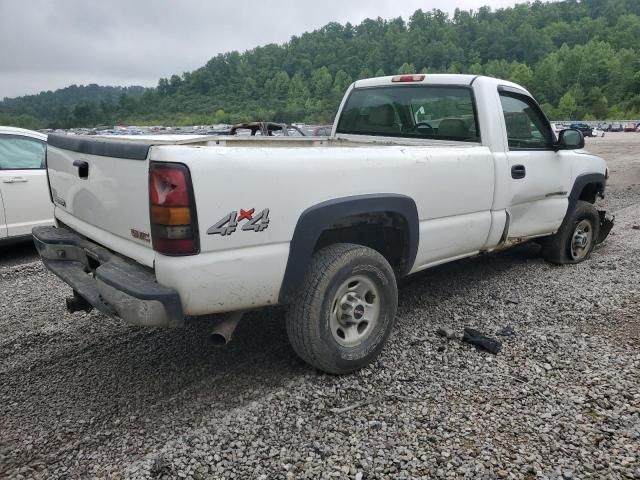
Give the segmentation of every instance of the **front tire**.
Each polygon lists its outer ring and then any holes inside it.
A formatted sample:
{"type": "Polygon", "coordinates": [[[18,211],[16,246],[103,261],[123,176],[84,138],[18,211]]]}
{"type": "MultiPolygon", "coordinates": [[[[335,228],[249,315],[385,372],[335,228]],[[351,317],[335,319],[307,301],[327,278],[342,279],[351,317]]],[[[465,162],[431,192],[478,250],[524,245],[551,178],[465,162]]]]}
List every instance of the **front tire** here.
{"type": "Polygon", "coordinates": [[[577,264],[589,258],[598,238],[600,222],[598,213],[593,204],[585,201],[578,201],[573,211],[568,213],[560,228],[556,234],[544,240],[543,245],[543,256],[547,261],[557,264],[577,264]]]}
{"type": "Polygon", "coordinates": [[[397,307],[397,284],[393,269],[381,254],[370,248],[354,244],[335,244],[324,248],[315,253],[309,265],[303,282],[292,304],[288,310],[286,320],[288,337],[296,353],[306,362],[322,371],[333,374],[348,373],[366,366],[376,358],[384,346],[392,331],[397,307]]]}

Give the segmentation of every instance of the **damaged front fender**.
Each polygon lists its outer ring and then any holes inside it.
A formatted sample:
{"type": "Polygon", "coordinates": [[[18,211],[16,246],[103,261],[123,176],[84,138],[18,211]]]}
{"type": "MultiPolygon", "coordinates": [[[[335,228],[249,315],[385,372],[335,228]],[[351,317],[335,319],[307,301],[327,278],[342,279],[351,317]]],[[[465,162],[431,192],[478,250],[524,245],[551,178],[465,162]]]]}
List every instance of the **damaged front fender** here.
{"type": "Polygon", "coordinates": [[[606,214],[606,211],[602,210],[598,210],[600,227],[599,230],[599,234],[596,243],[599,244],[603,242],[607,238],[613,227],[615,220],[615,216],[606,214]]]}

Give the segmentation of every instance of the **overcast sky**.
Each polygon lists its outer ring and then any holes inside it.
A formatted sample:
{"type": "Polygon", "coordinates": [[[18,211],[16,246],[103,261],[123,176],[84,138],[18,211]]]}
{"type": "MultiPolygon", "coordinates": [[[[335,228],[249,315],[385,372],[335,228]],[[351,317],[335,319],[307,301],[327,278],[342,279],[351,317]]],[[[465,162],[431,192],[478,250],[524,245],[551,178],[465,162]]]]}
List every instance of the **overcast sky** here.
{"type": "Polygon", "coordinates": [[[201,0],[90,0],[0,0],[0,99],[52,90],[73,84],[134,85],[155,86],[159,78],[198,68],[218,53],[233,50],[241,51],[269,43],[284,43],[292,36],[316,29],[332,21],[357,24],[365,18],[391,18],[401,16],[406,19],[414,10],[440,8],[451,13],[456,9],[476,9],[483,5],[499,8],[519,3],[514,0],[360,0],[258,0],[233,1],[201,0]]]}

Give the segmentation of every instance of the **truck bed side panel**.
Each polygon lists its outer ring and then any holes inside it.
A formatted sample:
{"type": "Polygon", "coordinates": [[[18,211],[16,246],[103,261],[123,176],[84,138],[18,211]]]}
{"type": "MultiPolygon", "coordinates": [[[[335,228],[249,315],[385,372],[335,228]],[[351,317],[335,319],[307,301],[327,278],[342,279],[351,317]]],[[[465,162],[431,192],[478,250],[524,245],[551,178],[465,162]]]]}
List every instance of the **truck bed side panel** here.
{"type": "Polygon", "coordinates": [[[421,146],[317,147],[277,149],[272,148],[159,146],[151,148],[150,161],[178,161],[188,165],[192,176],[198,214],[201,251],[197,275],[181,268],[192,259],[173,259],[160,255],[156,255],[156,272],[160,281],[180,292],[186,313],[248,308],[272,303],[277,300],[288,258],[288,250],[298,219],[306,209],[328,200],[352,196],[391,193],[413,198],[418,208],[421,235],[413,271],[449,256],[471,254],[484,247],[490,232],[494,182],[493,156],[486,147],[470,144],[425,147],[421,146]],[[268,227],[261,231],[243,230],[249,220],[240,220],[232,232],[207,234],[214,225],[229,226],[223,221],[231,215],[240,218],[241,210],[256,216],[267,209],[269,213],[268,227]]]}

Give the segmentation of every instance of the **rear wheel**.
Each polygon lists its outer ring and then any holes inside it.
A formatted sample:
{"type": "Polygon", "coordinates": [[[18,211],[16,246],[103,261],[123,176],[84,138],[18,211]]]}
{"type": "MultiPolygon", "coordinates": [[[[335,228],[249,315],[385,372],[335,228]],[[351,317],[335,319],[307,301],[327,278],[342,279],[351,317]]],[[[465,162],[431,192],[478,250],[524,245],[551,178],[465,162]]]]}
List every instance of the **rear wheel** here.
{"type": "Polygon", "coordinates": [[[297,354],[309,364],[327,373],[338,374],[347,373],[364,367],[377,357],[392,331],[397,305],[397,285],[393,269],[382,255],[370,248],[353,244],[335,244],[318,251],[313,257],[294,303],[287,312],[287,330],[290,341],[297,354]]]}
{"type": "Polygon", "coordinates": [[[546,260],[558,264],[572,264],[579,263],[587,259],[595,246],[598,237],[600,221],[597,210],[591,203],[584,201],[578,201],[573,211],[568,214],[557,233],[543,241],[543,255],[546,260]]]}

